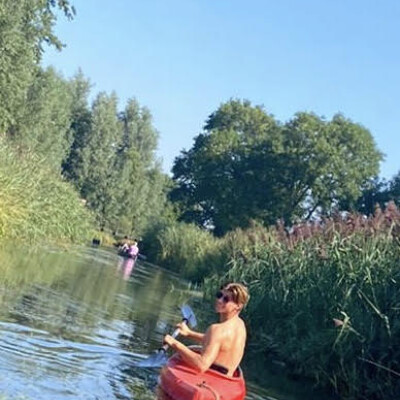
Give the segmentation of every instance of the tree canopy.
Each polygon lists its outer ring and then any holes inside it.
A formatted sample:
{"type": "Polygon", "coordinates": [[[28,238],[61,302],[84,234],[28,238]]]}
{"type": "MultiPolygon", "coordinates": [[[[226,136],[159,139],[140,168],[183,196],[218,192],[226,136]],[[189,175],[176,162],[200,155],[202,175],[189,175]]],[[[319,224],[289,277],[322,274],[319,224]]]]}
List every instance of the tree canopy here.
{"type": "Polygon", "coordinates": [[[54,34],[53,29],[56,19],[56,10],[60,9],[68,18],[72,18],[75,12],[68,0],[0,0],[0,122],[0,133],[7,133],[14,123],[24,105],[28,89],[33,80],[43,52],[43,44],[53,45],[60,50],[62,44],[58,37],[54,34]]]}
{"type": "Polygon", "coordinates": [[[297,218],[309,218],[319,212],[330,213],[343,198],[350,201],[358,198],[364,183],[378,173],[381,154],[377,149],[371,134],[367,129],[338,114],[328,121],[311,113],[299,113],[283,125],[259,106],[253,107],[249,101],[231,100],[223,105],[208,118],[203,132],[195,138],[193,147],[176,158],[173,168],[173,178],[176,185],[170,197],[179,207],[182,220],[211,228],[219,235],[237,227],[247,227],[253,218],[271,225],[281,218],[291,223],[297,218]]]}

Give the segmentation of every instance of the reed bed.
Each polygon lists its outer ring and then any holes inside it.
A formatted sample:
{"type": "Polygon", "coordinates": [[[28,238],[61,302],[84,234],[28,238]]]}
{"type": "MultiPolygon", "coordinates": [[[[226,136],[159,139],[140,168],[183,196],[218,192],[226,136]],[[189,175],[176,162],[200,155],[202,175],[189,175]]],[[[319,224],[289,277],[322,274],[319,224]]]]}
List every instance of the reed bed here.
{"type": "Polygon", "coordinates": [[[156,258],[155,262],[170,270],[180,274],[182,276],[194,282],[200,282],[207,275],[217,271],[218,266],[225,265],[225,260],[221,251],[221,246],[222,242],[214,237],[211,233],[205,231],[191,224],[179,223],[174,223],[165,227],[152,242],[157,242],[156,258]]]}
{"type": "Polygon", "coordinates": [[[344,399],[400,399],[400,212],[392,202],[384,211],[378,209],[373,217],[343,214],[315,223],[299,224],[286,231],[282,224],[273,229],[266,229],[256,225],[248,231],[236,231],[225,238],[225,251],[230,251],[230,259],[224,274],[216,274],[205,281],[206,292],[211,296],[216,287],[224,281],[243,281],[250,287],[251,300],[245,312],[249,327],[249,358],[264,360],[267,365],[272,360],[286,366],[285,371],[290,374],[310,379],[321,387],[331,388],[344,399]]]}
{"type": "Polygon", "coordinates": [[[41,159],[29,153],[21,153],[11,148],[4,140],[0,140],[0,239],[20,239],[31,243],[44,240],[58,242],[73,242],[86,241],[92,234],[93,219],[91,215],[81,202],[76,192],[67,182],[63,181],[59,174],[50,170],[41,159]]]}

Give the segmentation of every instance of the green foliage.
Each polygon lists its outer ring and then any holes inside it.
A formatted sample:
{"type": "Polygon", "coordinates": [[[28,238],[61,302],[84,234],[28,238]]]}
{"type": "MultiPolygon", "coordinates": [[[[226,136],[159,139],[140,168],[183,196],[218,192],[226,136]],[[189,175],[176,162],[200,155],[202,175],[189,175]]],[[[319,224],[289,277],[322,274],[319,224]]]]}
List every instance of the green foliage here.
{"type": "Polygon", "coordinates": [[[120,231],[136,236],[142,235],[146,229],[150,218],[159,218],[166,204],[166,190],[169,185],[169,178],[161,172],[161,168],[156,161],[155,154],[157,145],[158,135],[152,124],[152,117],[149,111],[143,107],[134,99],[129,99],[124,111],[119,117],[123,126],[122,141],[117,153],[116,166],[118,173],[118,191],[117,196],[118,210],[117,217],[113,223],[113,230],[120,231]]]}
{"type": "Polygon", "coordinates": [[[174,179],[178,186],[171,192],[171,198],[179,207],[182,220],[211,228],[218,236],[237,227],[248,227],[252,219],[257,219],[268,225],[281,218],[288,222],[312,216],[316,213],[331,213],[340,201],[352,201],[358,198],[365,181],[376,175],[381,157],[368,130],[338,114],[329,122],[309,113],[299,113],[290,121],[283,125],[276,121],[260,107],[252,107],[250,103],[231,100],[211,115],[205,127],[205,132],[197,136],[192,149],[183,152],[176,160],[173,169],[174,179]]]}
{"type": "Polygon", "coordinates": [[[124,111],[120,116],[124,126],[122,149],[125,150],[135,149],[137,152],[145,168],[151,168],[155,162],[154,153],[157,149],[158,133],[152,125],[152,117],[150,111],[146,108],[140,106],[136,99],[129,99],[124,111]]]}
{"type": "Polygon", "coordinates": [[[28,89],[26,101],[25,105],[18,120],[14,126],[15,133],[12,137],[14,143],[22,149],[29,149],[41,157],[50,167],[56,171],[60,171],[61,164],[65,157],[71,144],[70,135],[72,97],[69,89],[68,82],[56,73],[51,67],[46,70],[38,69],[33,81],[28,89]]]}
{"type": "Polygon", "coordinates": [[[178,223],[174,223],[164,227],[164,229],[153,239],[158,241],[159,250],[157,262],[161,265],[180,275],[193,281],[201,281],[205,275],[215,272],[219,265],[215,261],[220,253],[220,242],[213,237],[209,232],[203,230],[192,224],[178,223]]]}
{"type": "Polygon", "coordinates": [[[84,176],[81,173],[84,163],[83,154],[83,150],[86,144],[91,127],[91,111],[88,104],[88,98],[91,86],[89,80],[85,77],[80,69],[75,76],[69,82],[69,90],[72,96],[71,113],[71,122],[69,135],[70,137],[70,145],[67,156],[62,165],[62,172],[65,177],[74,183],[79,190],[82,188],[84,176]]]}
{"type": "Polygon", "coordinates": [[[63,165],[63,173],[66,178],[71,180],[86,200],[89,207],[95,211],[100,228],[108,228],[117,233],[139,237],[149,228],[148,224],[156,218],[161,218],[167,203],[166,192],[170,185],[170,179],[163,173],[155,155],[157,145],[158,135],[152,124],[151,113],[134,99],[129,100],[123,112],[118,113],[116,95],[99,94],[90,110],[87,101],[90,88],[90,82],[83,76],[81,71],[70,81],[70,90],[73,98],[71,131],[72,141],[69,153],[63,165]]]}
{"type": "Polygon", "coordinates": [[[92,109],[92,121],[85,145],[82,150],[83,154],[83,164],[80,173],[83,182],[81,190],[82,195],[87,201],[89,206],[96,214],[101,228],[105,227],[107,222],[115,218],[117,207],[116,198],[117,190],[116,151],[120,144],[121,136],[121,125],[117,117],[117,99],[115,94],[109,96],[104,93],[100,93],[94,102],[92,109]]]}
{"type": "Polygon", "coordinates": [[[82,203],[77,194],[69,184],[61,180],[58,174],[50,170],[46,163],[36,156],[28,153],[21,155],[16,152],[1,139],[0,144],[0,238],[21,239],[29,241],[40,241],[47,240],[60,242],[85,241],[91,236],[93,222],[92,217],[82,203]]]}
{"type": "Polygon", "coordinates": [[[400,170],[389,182],[389,200],[393,201],[398,205],[400,205],[400,170]]]}
{"type": "Polygon", "coordinates": [[[265,229],[258,225],[247,231],[237,231],[231,234],[230,240],[234,247],[226,246],[224,252],[230,249],[230,261],[226,268],[226,272],[207,279],[205,285],[208,295],[212,296],[217,286],[226,281],[239,281],[248,283],[251,296],[245,317],[249,325],[249,357],[284,362],[290,374],[311,378],[322,387],[332,386],[341,398],[356,399],[366,398],[370,399],[395,398],[399,394],[400,355],[398,343],[400,342],[399,303],[400,298],[398,260],[400,256],[400,212],[392,202],[384,212],[378,210],[374,217],[367,219],[359,215],[337,216],[317,224],[305,223],[294,226],[289,234],[281,225],[274,229],[265,229]]]}
{"type": "Polygon", "coordinates": [[[389,181],[375,177],[367,181],[363,187],[361,195],[354,203],[345,202],[340,205],[342,209],[354,210],[362,213],[366,215],[372,215],[377,207],[384,208],[390,201],[394,201],[398,205],[400,205],[400,171],[389,181]]]}
{"type": "Polygon", "coordinates": [[[13,125],[16,121],[24,105],[28,89],[31,84],[43,51],[43,42],[61,48],[62,44],[53,32],[53,26],[56,20],[55,9],[60,8],[69,19],[73,16],[74,10],[67,0],[21,0],[17,1],[11,0],[0,0],[0,47],[1,51],[0,64],[0,133],[13,133],[13,125]]]}

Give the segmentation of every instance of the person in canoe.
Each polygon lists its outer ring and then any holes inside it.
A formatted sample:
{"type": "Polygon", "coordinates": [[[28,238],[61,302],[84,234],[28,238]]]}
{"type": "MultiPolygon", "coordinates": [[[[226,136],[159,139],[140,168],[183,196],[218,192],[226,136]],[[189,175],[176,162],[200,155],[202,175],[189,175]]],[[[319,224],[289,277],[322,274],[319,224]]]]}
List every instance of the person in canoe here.
{"type": "Polygon", "coordinates": [[[167,334],[164,338],[164,343],[168,345],[179,354],[186,363],[196,369],[200,372],[204,372],[209,369],[213,369],[223,373],[228,376],[232,376],[239,365],[243,357],[246,340],[246,328],[244,322],[239,315],[241,311],[248,302],[249,296],[247,288],[243,285],[239,283],[230,283],[222,287],[216,295],[215,310],[219,315],[219,323],[212,324],[204,334],[192,330],[183,322],[177,325],[180,330],[180,335],[187,337],[203,344],[200,354],[195,352],[179,341],[167,334]]]}
{"type": "Polygon", "coordinates": [[[139,250],[137,241],[135,240],[129,247],[127,251],[127,252],[132,259],[136,260],[137,257],[139,253],[139,250]]]}
{"type": "Polygon", "coordinates": [[[129,240],[128,236],[125,236],[122,242],[118,243],[119,251],[125,252],[128,251],[129,247],[129,240]]]}

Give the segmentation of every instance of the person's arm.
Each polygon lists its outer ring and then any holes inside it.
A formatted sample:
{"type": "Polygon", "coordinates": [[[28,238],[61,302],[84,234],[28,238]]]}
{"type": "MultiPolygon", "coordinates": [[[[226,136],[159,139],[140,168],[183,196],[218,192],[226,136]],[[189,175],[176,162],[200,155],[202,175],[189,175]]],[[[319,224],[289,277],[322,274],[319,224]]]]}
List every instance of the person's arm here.
{"type": "Polygon", "coordinates": [[[194,367],[200,372],[208,370],[211,365],[216,359],[219,353],[221,342],[220,344],[220,340],[218,328],[212,325],[207,331],[205,335],[205,343],[201,354],[197,353],[193,351],[182,343],[168,335],[166,335],[164,339],[164,343],[168,344],[174,350],[179,353],[185,362],[194,367]]]}
{"type": "Polygon", "coordinates": [[[179,334],[184,337],[187,337],[198,342],[202,342],[205,334],[203,333],[197,332],[190,329],[185,322],[181,322],[176,325],[176,326],[179,330],[179,334]]]}
{"type": "Polygon", "coordinates": [[[204,337],[205,335],[204,333],[196,332],[192,330],[190,330],[189,338],[194,340],[198,342],[203,342],[204,337]]]}

